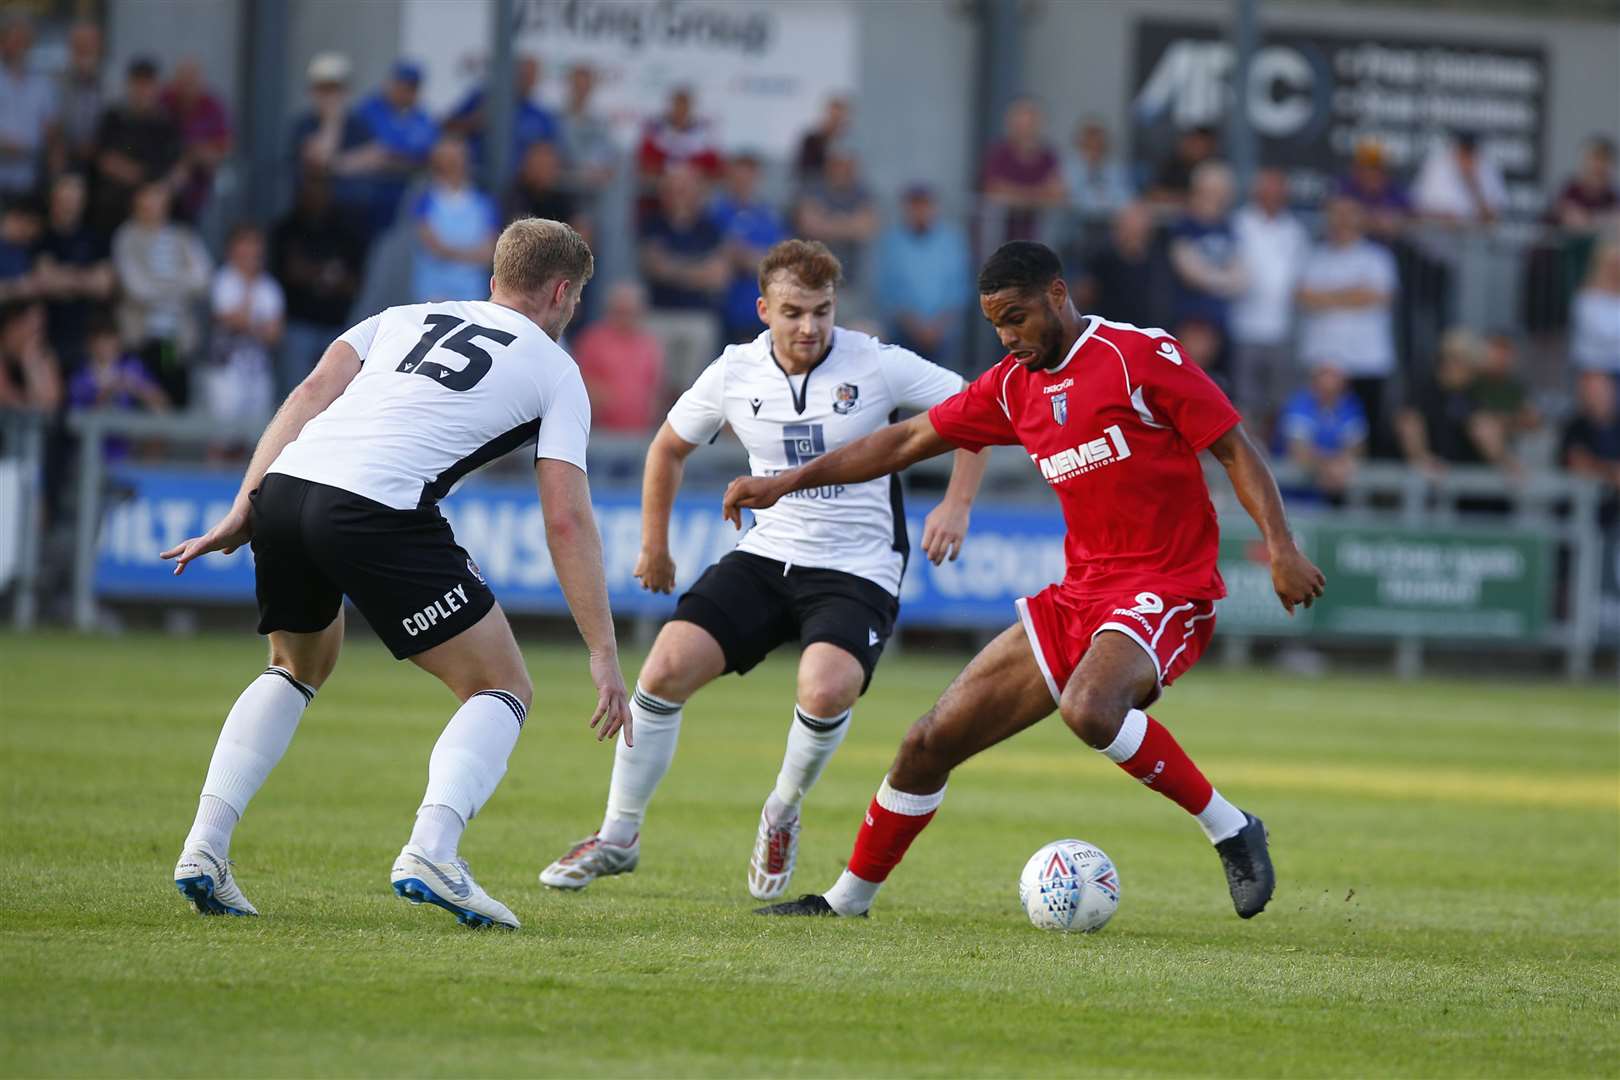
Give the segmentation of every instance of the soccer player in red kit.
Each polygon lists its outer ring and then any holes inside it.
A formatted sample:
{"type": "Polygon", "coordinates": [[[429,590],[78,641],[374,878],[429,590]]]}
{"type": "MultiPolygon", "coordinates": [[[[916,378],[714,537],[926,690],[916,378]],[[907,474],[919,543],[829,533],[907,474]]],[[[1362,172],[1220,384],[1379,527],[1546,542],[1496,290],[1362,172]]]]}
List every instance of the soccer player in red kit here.
{"type": "Polygon", "coordinates": [[[1042,244],[1014,240],[993,253],[979,275],[980,302],[1009,354],[966,389],[929,410],[786,472],[734,480],[725,494],[724,514],[738,526],[742,508],[768,507],[793,490],[873,479],[946,451],[1021,444],[1058,497],[1067,528],[1065,580],[1017,602],[1019,619],[974,658],[929,711],[911,727],[863,822],[847,869],[827,893],[758,909],[761,914],[854,916],[866,913],[879,888],[941,804],[952,768],[1057,711],[1079,738],[1194,816],[1221,858],[1235,910],[1245,919],[1262,911],[1276,883],[1263,822],[1223,799],[1166,729],[1143,711],[1202,655],[1214,629],[1214,602],[1226,593],[1217,569],[1218,527],[1198,457],[1206,449],[1224,466],[1245,509],[1259,526],[1268,549],[1275,593],[1288,612],[1322,595],[1324,575],[1294,546],[1275,481],[1228,399],[1163,330],[1139,328],[1077,313],[1055,254],[1042,244]]]}

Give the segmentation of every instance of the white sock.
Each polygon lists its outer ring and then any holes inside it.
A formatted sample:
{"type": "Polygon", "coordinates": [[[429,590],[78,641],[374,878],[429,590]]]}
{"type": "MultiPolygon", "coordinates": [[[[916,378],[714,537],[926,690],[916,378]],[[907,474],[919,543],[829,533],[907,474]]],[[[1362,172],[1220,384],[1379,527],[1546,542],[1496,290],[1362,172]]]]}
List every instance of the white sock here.
{"type": "Polygon", "coordinates": [[[423,806],[419,809],[410,839],[410,843],[422,848],[434,862],[445,863],[451,862],[457,859],[459,840],[466,827],[466,822],[455,810],[448,806],[435,804],[423,806]]]}
{"type": "Polygon", "coordinates": [[[683,703],[663,699],[649,693],[637,684],[631,699],[630,708],[634,731],[634,747],[628,746],[622,736],[617,742],[606,812],[599,835],[605,842],[622,846],[631,844],[639,832],[651,797],[670,766],[677,743],[682,714],[683,703]]]}
{"type": "Polygon", "coordinates": [[[836,913],[842,916],[859,915],[869,909],[883,883],[868,882],[846,869],[831,888],[823,896],[836,913]]]}
{"type": "Polygon", "coordinates": [[[1213,787],[1210,801],[1204,810],[1196,815],[1198,823],[1212,844],[1233,837],[1247,825],[1247,819],[1243,812],[1228,801],[1213,787]]]}
{"type": "Polygon", "coordinates": [[[773,825],[796,814],[803,798],[814,785],[832,756],[841,744],[848,732],[851,709],[828,718],[815,717],[796,704],[782,765],[771,797],[767,800],[766,815],[773,825]]]}
{"type": "MultiPolygon", "coordinates": [[[[472,820],[494,792],[506,770],[508,760],[526,718],[526,708],[518,697],[504,690],[486,689],[469,696],[445,727],[430,756],[428,784],[417,813],[420,824],[424,810],[439,807],[446,808],[464,824],[472,820]]],[[[436,812],[429,816],[428,835],[434,844],[444,845],[446,820],[436,812]]],[[[460,831],[452,829],[449,841],[453,851],[460,831]]]]}
{"type": "Polygon", "coordinates": [[[196,818],[186,843],[207,842],[220,858],[227,857],[232,831],[249,802],[287,750],[302,714],[316,691],[295,679],[287,670],[273,665],[246,687],[229,712],[220,733],[205,780],[196,818]]]}

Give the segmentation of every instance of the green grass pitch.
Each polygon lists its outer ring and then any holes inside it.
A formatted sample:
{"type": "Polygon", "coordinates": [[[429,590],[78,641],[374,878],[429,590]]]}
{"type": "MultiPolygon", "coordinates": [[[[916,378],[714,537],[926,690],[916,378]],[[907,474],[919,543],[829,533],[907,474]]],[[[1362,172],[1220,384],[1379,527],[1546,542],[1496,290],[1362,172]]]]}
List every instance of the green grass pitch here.
{"type": "MultiPolygon", "coordinates": [[[[427,751],[454,704],[445,690],[368,639],[355,641],[238,832],[232,855],[260,920],[200,919],[181,901],[169,879],[223,711],[264,659],[250,634],[200,639],[0,636],[0,769],[4,778],[0,907],[0,1075],[41,1075],[1470,1075],[1616,1075],[1620,1066],[1620,713],[1614,688],[1343,677],[1313,682],[1205,669],[1185,678],[1156,710],[1225,793],[1269,822],[1281,885],[1269,910],[1251,923],[1233,917],[1216,857],[1184,814],[1081,746],[1055,719],[969,763],[868,921],[769,921],[752,916],[743,879],[759,807],[775,773],[789,716],[793,669],[786,658],[709,688],[689,707],[677,764],[651,808],[640,871],[570,896],[541,890],[536,871],[599,820],[612,750],[588,736],[583,652],[551,646],[529,651],[538,698],[504,784],[462,848],[483,883],[526,922],[519,934],[467,931],[442,912],[397,901],[386,880],[425,779],[427,751]],[[1072,834],[1101,845],[1119,865],[1123,905],[1102,934],[1065,936],[1033,931],[1015,905],[1017,870],[1039,844],[1072,834]]],[[[901,733],[958,669],[963,657],[910,654],[884,663],[847,743],[808,803],[797,887],[831,882],[901,733]]]]}

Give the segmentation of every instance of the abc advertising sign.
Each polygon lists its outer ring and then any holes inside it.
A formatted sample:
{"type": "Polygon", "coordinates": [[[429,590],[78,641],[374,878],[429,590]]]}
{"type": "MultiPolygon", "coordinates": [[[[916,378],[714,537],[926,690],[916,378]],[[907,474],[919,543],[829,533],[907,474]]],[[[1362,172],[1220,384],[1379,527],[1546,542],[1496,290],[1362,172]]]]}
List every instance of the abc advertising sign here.
{"type": "MultiPolygon", "coordinates": [[[[1319,198],[1346,169],[1356,144],[1365,137],[1377,138],[1397,176],[1412,176],[1436,135],[1460,129],[1477,132],[1487,153],[1500,165],[1514,206],[1539,208],[1549,76],[1545,51],[1538,47],[1432,39],[1265,28],[1243,93],[1264,162],[1288,168],[1298,198],[1319,198]]],[[[1234,54],[1222,26],[1146,19],[1136,24],[1131,113],[1134,156],[1149,170],[1167,155],[1178,131],[1208,125],[1223,131],[1233,96],[1234,54]]]]}
{"type": "MultiPolygon", "coordinates": [[[[1534,532],[1416,530],[1315,521],[1303,524],[1298,540],[1329,577],[1330,590],[1316,606],[1288,619],[1273,596],[1266,554],[1247,523],[1232,523],[1222,540],[1221,565],[1230,595],[1217,607],[1222,630],[1265,636],[1319,633],[1374,638],[1402,634],[1456,638],[1528,638],[1540,632],[1551,604],[1551,542],[1534,532]]],[[[203,531],[229,507],[237,482],[233,476],[198,470],[131,468],[113,472],[116,495],[104,518],[95,573],[97,594],[110,599],[252,604],[254,584],[251,557],[245,549],[230,557],[208,556],[176,579],[157,553],[203,531]]],[[[1012,602],[1064,576],[1063,527],[1056,504],[1043,500],[1026,504],[979,503],[960,559],[935,567],[915,551],[902,588],[902,625],[999,629],[1015,620],[1012,602]]],[[[561,613],[565,608],[545,540],[543,515],[531,484],[473,481],[442,504],[461,544],[470,552],[506,609],[522,613],[561,613]]],[[[673,611],[674,597],[646,593],[632,575],[640,546],[640,495],[628,491],[596,492],[595,503],[611,600],[618,614],[663,617],[673,611]]],[[[678,498],[671,521],[670,544],[678,570],[677,593],[736,544],[739,534],[720,517],[718,491],[678,498]]],[[[915,546],[930,503],[908,504],[908,530],[915,546]]],[[[1611,570],[1620,575],[1620,549],[1611,550],[1611,570]]]]}

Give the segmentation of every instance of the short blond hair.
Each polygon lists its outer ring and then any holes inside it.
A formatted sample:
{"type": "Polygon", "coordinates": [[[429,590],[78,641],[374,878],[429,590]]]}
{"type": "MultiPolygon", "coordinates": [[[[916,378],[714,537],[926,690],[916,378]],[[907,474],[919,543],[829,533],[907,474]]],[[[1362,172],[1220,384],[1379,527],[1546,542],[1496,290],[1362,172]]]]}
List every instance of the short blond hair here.
{"type": "Polygon", "coordinates": [[[515,220],[503,230],[496,243],[493,262],[493,274],[496,287],[504,291],[521,294],[537,293],[556,280],[568,280],[581,288],[594,273],[594,259],[589,246],[576,230],[564,222],[536,217],[515,220]]]}

